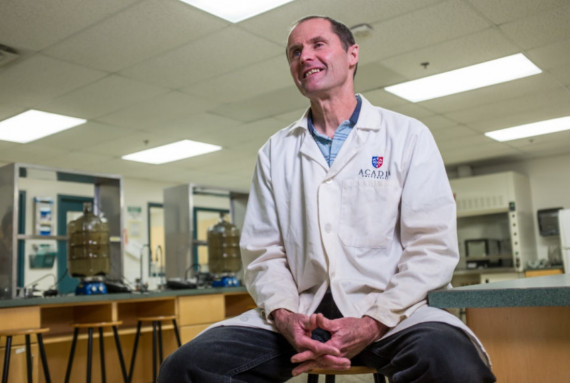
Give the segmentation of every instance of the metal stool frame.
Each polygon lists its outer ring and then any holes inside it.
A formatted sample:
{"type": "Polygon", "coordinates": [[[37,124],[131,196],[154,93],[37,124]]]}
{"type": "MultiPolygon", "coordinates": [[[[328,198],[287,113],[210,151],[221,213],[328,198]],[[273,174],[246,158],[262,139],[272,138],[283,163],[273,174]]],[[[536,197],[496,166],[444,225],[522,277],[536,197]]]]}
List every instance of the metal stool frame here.
{"type": "Polygon", "coordinates": [[[32,373],[32,364],[31,341],[30,334],[36,334],[40,353],[44,376],[46,383],[51,383],[51,377],[50,377],[46,354],[44,346],[42,333],[48,332],[50,328],[38,328],[36,329],[23,329],[7,330],[0,332],[0,336],[6,336],[5,354],[2,379],[2,383],[6,383],[8,382],[12,337],[15,335],[25,335],[26,358],[27,376],[27,382],[32,383],[33,378],[32,373]]]}
{"type": "Polygon", "coordinates": [[[128,379],[122,349],[120,343],[117,326],[123,323],[121,321],[115,321],[111,322],[83,323],[71,324],[74,328],[74,333],[65,378],[65,383],[69,383],[77,340],[80,328],[87,328],[88,330],[87,368],[86,375],[86,382],[91,383],[92,359],[93,335],[93,329],[98,327],[100,352],[101,378],[103,383],[106,383],[106,374],[104,350],[104,346],[103,327],[112,327],[114,337],[124,382],[127,383],[128,379]]]}
{"type": "Polygon", "coordinates": [[[153,334],[152,348],[153,368],[153,382],[156,382],[157,378],[157,351],[158,351],[160,360],[159,367],[163,361],[162,323],[162,321],[171,320],[173,324],[178,347],[181,347],[181,340],[175,315],[169,316],[138,317],[137,329],[133,349],[128,377],[128,383],[132,381],[139,339],[140,339],[142,322],[152,322],[153,334]]]}

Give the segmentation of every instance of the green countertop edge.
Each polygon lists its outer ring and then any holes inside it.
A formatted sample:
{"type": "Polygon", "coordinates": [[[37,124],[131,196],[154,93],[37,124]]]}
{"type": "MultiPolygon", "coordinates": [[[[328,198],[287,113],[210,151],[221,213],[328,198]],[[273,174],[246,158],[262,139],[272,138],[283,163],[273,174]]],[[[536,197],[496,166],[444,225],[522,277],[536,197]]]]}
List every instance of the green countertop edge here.
{"type": "Polygon", "coordinates": [[[247,292],[246,287],[227,287],[223,288],[187,289],[174,290],[154,291],[146,293],[118,293],[90,295],[70,295],[50,297],[18,298],[14,299],[0,300],[0,309],[5,308],[33,306],[42,306],[57,305],[73,303],[102,303],[110,301],[118,301],[139,300],[185,296],[202,295],[226,293],[234,293],[247,292]]]}
{"type": "Polygon", "coordinates": [[[523,278],[505,281],[454,288],[447,290],[434,291],[428,294],[428,301],[430,306],[441,308],[475,308],[508,307],[555,306],[570,306],[570,274],[562,274],[541,277],[523,278]]]}

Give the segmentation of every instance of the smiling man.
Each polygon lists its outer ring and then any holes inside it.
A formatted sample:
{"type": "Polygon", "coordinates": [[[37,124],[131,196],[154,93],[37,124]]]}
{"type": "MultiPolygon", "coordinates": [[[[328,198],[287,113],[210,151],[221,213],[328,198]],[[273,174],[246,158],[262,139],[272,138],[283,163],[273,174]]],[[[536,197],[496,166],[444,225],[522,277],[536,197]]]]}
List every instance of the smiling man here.
{"type": "Polygon", "coordinates": [[[426,297],[430,291],[448,287],[458,259],[455,204],[438,149],[428,129],[418,121],[372,105],[362,96],[354,93],[354,79],[360,50],[346,25],[325,17],[308,17],[297,22],[289,34],[286,53],[294,83],[311,104],[301,119],[271,137],[260,150],[251,188],[241,241],[245,285],[259,308],[213,326],[170,356],[161,369],[159,382],[280,382],[317,367],[342,370],[358,364],[375,368],[396,383],[427,382],[450,383],[495,382],[483,349],[473,333],[457,318],[447,312],[427,306],[426,297]]]}

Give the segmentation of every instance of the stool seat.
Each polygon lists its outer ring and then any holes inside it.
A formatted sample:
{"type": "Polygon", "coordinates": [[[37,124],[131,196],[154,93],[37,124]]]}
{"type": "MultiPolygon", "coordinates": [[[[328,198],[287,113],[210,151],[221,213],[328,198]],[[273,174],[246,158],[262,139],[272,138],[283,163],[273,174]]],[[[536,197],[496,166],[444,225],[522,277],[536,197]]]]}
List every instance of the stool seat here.
{"type": "Polygon", "coordinates": [[[175,320],[177,316],[173,315],[160,315],[162,316],[157,316],[139,317],[138,316],[137,321],[146,322],[163,321],[170,320],[175,320]]]}
{"type": "Polygon", "coordinates": [[[375,383],[381,383],[385,382],[384,376],[377,371],[376,369],[364,366],[352,366],[348,369],[344,370],[337,370],[321,368],[315,368],[308,372],[308,383],[318,383],[318,379],[319,375],[325,375],[325,383],[335,383],[335,375],[350,375],[371,374],[373,375],[375,383]]]}
{"type": "Polygon", "coordinates": [[[33,378],[32,373],[32,365],[31,342],[30,336],[34,334],[37,336],[37,340],[44,374],[45,383],[51,383],[51,382],[43,340],[42,334],[48,332],[50,328],[22,328],[20,329],[4,330],[0,331],[0,336],[5,336],[6,338],[5,352],[3,372],[2,379],[2,383],[8,383],[10,359],[12,340],[12,336],[25,336],[26,357],[27,377],[28,383],[32,383],[33,378]]]}
{"type": "Polygon", "coordinates": [[[349,375],[366,374],[370,374],[377,373],[377,370],[375,369],[364,366],[352,366],[348,369],[344,370],[335,370],[318,368],[314,369],[309,372],[310,374],[323,375],[349,375]]]}
{"type": "Polygon", "coordinates": [[[109,327],[118,326],[122,324],[122,321],[107,321],[103,322],[97,322],[79,323],[75,323],[71,324],[72,327],[77,328],[105,328],[109,327]]]}
{"type": "Polygon", "coordinates": [[[69,383],[72,368],[76,344],[80,328],[81,329],[88,329],[87,359],[86,382],[91,383],[92,351],[93,335],[94,329],[98,329],[99,337],[101,375],[102,383],[106,382],[105,360],[104,349],[104,343],[103,328],[112,328],[118,355],[123,379],[125,383],[128,381],[128,377],[125,364],[122,350],[118,333],[118,326],[122,324],[122,321],[101,321],[97,322],[86,322],[72,323],[71,325],[74,329],[73,338],[65,378],[65,383],[69,383]]]}

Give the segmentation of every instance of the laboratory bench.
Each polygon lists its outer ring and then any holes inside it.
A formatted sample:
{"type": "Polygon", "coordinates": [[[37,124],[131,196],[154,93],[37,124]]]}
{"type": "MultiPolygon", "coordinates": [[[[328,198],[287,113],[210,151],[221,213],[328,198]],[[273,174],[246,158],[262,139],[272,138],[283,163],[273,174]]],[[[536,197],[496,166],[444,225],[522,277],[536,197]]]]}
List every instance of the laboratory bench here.
{"type": "Polygon", "coordinates": [[[506,383],[567,382],[570,376],[570,307],[570,274],[561,274],[518,279],[466,286],[445,290],[431,292],[428,298],[430,306],[446,309],[465,309],[467,325],[472,329],[482,342],[490,356],[497,382],[506,383]]]}
{"type": "MultiPolygon", "coordinates": [[[[187,342],[211,324],[236,315],[256,306],[244,287],[215,288],[159,291],[147,293],[124,293],[78,296],[74,295],[0,300],[0,330],[43,327],[51,329],[43,337],[52,381],[59,382],[64,380],[73,334],[72,323],[115,321],[123,321],[119,328],[119,334],[127,369],[130,364],[138,317],[175,315],[183,344],[187,342]]],[[[152,376],[152,326],[145,326],[142,331],[143,335],[139,343],[132,383],[151,382],[152,376]]],[[[25,367],[24,336],[13,338],[11,357],[9,383],[20,382],[26,373],[25,367]]],[[[108,382],[113,383],[122,381],[117,354],[112,331],[104,332],[105,346],[105,358],[108,382]]],[[[80,382],[85,380],[87,334],[81,333],[75,352],[71,382],[80,382]]],[[[177,348],[172,324],[165,323],[162,327],[165,356],[177,348]]],[[[32,346],[34,382],[44,382],[38,356],[37,343],[32,346]]],[[[98,340],[93,349],[93,381],[100,381],[98,340]]],[[[0,356],[4,356],[5,337],[0,342],[0,356]]]]}

